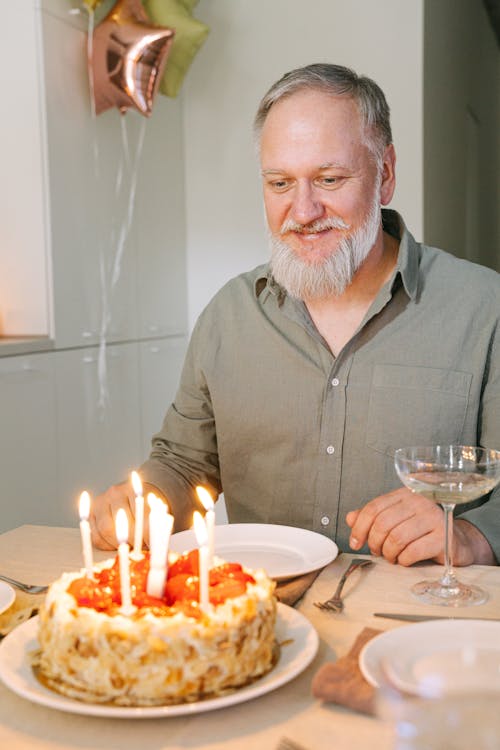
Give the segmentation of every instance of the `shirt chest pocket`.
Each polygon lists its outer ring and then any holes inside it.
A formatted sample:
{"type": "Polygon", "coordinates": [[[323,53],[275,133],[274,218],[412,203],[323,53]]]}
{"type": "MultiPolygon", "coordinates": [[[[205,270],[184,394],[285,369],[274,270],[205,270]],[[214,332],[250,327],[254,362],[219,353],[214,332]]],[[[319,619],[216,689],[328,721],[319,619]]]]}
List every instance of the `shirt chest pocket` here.
{"type": "Polygon", "coordinates": [[[470,373],[427,367],[413,367],[398,365],[379,365],[374,366],[369,403],[366,436],[366,444],[376,451],[392,455],[397,448],[414,445],[429,445],[443,443],[460,443],[463,430],[472,376],[470,373]]]}

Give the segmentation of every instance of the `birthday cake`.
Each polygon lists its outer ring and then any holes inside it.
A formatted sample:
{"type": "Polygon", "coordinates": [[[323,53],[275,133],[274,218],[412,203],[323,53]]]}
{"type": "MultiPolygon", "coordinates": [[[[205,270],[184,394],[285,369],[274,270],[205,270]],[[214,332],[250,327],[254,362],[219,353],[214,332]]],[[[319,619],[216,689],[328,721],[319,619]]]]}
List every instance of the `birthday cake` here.
{"type": "Polygon", "coordinates": [[[51,585],[40,612],[39,637],[40,647],[35,664],[36,674],[45,685],[67,696],[91,703],[107,703],[124,706],[151,706],[183,703],[222,695],[263,675],[272,668],[275,655],[275,625],[276,613],[275,584],[263,570],[249,570],[236,563],[229,563],[216,559],[209,576],[209,606],[203,609],[199,606],[198,550],[181,556],[171,555],[164,595],[160,600],[145,593],[149,561],[147,553],[141,561],[130,561],[132,603],[136,608],[132,615],[122,615],[118,563],[114,558],[94,567],[94,581],[84,576],[84,572],[65,573],[51,585]]]}

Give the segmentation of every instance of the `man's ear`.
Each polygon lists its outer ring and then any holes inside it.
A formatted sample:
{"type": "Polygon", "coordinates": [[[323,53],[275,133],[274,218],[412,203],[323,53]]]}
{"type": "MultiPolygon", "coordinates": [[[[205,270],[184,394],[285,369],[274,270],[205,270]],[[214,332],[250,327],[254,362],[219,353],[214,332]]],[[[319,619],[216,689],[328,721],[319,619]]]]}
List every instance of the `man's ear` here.
{"type": "Polygon", "coordinates": [[[392,199],[395,190],[396,182],[395,170],[396,162],[396,155],[394,146],[391,142],[385,149],[383,158],[382,173],[382,179],[380,191],[380,201],[381,205],[388,205],[392,199]]]}

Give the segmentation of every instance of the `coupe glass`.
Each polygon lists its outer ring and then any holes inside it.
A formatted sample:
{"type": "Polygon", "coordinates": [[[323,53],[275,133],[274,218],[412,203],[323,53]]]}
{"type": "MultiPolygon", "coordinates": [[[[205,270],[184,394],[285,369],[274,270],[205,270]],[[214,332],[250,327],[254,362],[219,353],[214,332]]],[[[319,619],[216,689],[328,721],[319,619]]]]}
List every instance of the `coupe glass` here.
{"type": "Polygon", "coordinates": [[[411,590],[421,600],[427,603],[453,607],[480,604],[485,602],[489,595],[477,586],[467,585],[458,581],[452,566],[451,556],[453,537],[453,511],[456,505],[465,504],[490,492],[500,480],[500,451],[477,447],[457,445],[437,445],[433,446],[400,448],[395,453],[395,468],[403,484],[411,490],[442,505],[445,515],[444,573],[439,580],[427,580],[417,583],[411,590]]]}

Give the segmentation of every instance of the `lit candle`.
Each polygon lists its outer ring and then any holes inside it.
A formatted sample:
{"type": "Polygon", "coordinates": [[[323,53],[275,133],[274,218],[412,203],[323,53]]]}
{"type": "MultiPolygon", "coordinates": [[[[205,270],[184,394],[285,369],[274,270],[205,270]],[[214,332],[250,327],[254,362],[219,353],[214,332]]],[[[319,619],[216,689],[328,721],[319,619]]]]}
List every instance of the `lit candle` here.
{"type": "Polygon", "coordinates": [[[121,508],[117,512],[115,522],[115,528],[117,540],[119,544],[118,548],[120,579],[121,601],[120,612],[125,615],[130,615],[134,613],[137,608],[132,604],[131,595],[129,561],[128,528],[128,521],[125,509],[121,508]]]}
{"type": "Polygon", "coordinates": [[[193,516],[195,533],[199,549],[199,601],[200,609],[205,612],[207,611],[209,602],[209,575],[208,558],[207,531],[205,521],[199,512],[195,511],[193,516]]]}
{"type": "Polygon", "coordinates": [[[144,503],[142,483],[138,474],[136,471],[132,471],[131,475],[131,479],[135,495],[135,518],[134,541],[134,547],[131,556],[134,560],[140,560],[143,556],[142,552],[144,520],[144,503]]]}
{"type": "Polygon", "coordinates": [[[213,567],[214,563],[214,535],[215,519],[214,502],[208,491],[203,486],[197,486],[196,491],[199,499],[206,511],[205,518],[205,522],[207,531],[208,543],[208,564],[210,570],[213,567]]]}
{"type": "Polygon", "coordinates": [[[167,505],[152,493],[148,493],[148,504],[150,509],[149,522],[149,528],[150,566],[147,579],[147,594],[159,598],[163,596],[168,567],[167,563],[169,542],[174,520],[172,515],[168,513],[167,505]]]}
{"type": "Polygon", "coordinates": [[[79,503],[80,528],[84,565],[86,572],[86,576],[89,578],[93,578],[93,562],[91,538],[91,533],[89,521],[90,509],[90,497],[88,491],[81,492],[79,503]]]}

